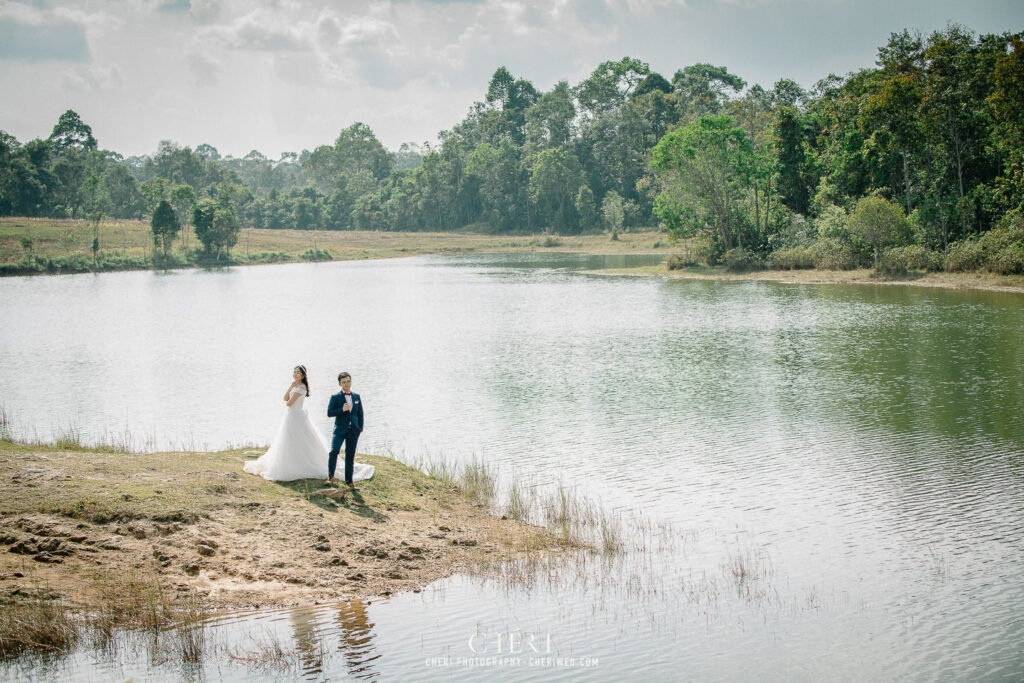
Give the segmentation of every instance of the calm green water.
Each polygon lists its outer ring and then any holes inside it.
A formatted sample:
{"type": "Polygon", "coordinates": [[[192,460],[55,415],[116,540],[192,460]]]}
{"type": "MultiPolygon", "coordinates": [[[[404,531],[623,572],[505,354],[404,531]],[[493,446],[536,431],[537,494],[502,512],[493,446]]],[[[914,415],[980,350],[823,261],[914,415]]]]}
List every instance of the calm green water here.
{"type": "Polygon", "coordinates": [[[1024,295],[882,286],[809,286],[644,279],[587,275],[582,270],[627,264],[623,259],[545,255],[417,258],[397,261],[273,266],[216,272],[128,273],[0,280],[0,382],[3,404],[23,432],[44,434],[71,420],[90,436],[127,429],[158,446],[266,443],[273,435],[292,365],[307,364],[312,382],[311,415],[323,414],[337,370],[350,370],[368,408],[364,451],[484,457],[499,469],[504,486],[515,478],[545,489],[562,483],[625,515],[643,514],[652,540],[608,567],[595,557],[540,571],[526,585],[459,576],[385,601],[219,616],[209,624],[211,653],[199,669],[136,655],[80,652],[48,669],[33,661],[7,666],[5,677],[45,673],[64,678],[271,679],[285,674],[249,667],[225,654],[244,650],[257,634],[274,633],[300,652],[294,672],[310,678],[581,680],[1020,680],[1024,667],[1024,295]],[[738,561],[756,571],[752,580],[736,583],[731,569],[738,561]]]}

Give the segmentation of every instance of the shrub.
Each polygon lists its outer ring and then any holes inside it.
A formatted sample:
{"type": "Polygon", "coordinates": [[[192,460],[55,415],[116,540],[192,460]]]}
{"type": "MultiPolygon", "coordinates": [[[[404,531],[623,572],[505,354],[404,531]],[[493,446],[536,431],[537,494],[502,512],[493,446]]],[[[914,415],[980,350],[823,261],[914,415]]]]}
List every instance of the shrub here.
{"type": "Polygon", "coordinates": [[[1008,214],[990,231],[982,236],[978,241],[979,245],[982,250],[984,267],[993,272],[1003,274],[1024,273],[1024,215],[1017,211],[1008,214]]]}
{"type": "Polygon", "coordinates": [[[329,251],[324,249],[311,249],[306,250],[301,256],[302,259],[310,261],[328,261],[332,259],[332,257],[329,251]]]}
{"type": "Polygon", "coordinates": [[[944,262],[944,269],[948,272],[960,272],[971,271],[979,269],[983,262],[983,250],[979,242],[971,239],[966,239],[949,245],[944,262]]]}
{"type": "Polygon", "coordinates": [[[833,239],[820,239],[811,248],[817,268],[828,270],[850,270],[858,267],[859,263],[858,255],[851,244],[833,239]]]}
{"type": "Polygon", "coordinates": [[[1024,273],[1024,246],[1019,244],[1004,248],[988,256],[986,260],[986,266],[990,271],[1000,274],[1019,274],[1024,273]]]}
{"type": "Polygon", "coordinates": [[[746,250],[742,247],[736,247],[725,252],[722,257],[722,262],[725,264],[727,272],[745,272],[758,269],[763,268],[763,264],[760,258],[755,254],[746,250]]]}
{"type": "Polygon", "coordinates": [[[691,256],[676,253],[669,256],[666,262],[668,270],[680,270],[696,264],[691,256]]]}
{"type": "Polygon", "coordinates": [[[273,252],[261,251],[248,257],[249,262],[260,263],[275,263],[286,262],[292,260],[290,256],[280,251],[273,252]]]}
{"type": "Polygon", "coordinates": [[[771,253],[768,258],[768,267],[772,269],[786,270],[799,269],[807,269],[814,268],[816,264],[815,252],[812,247],[806,246],[796,246],[788,248],[782,248],[771,253]]]}
{"type": "Polygon", "coordinates": [[[918,271],[923,270],[932,271],[939,270],[943,264],[941,255],[920,245],[909,245],[902,247],[894,247],[886,250],[882,255],[879,270],[888,273],[901,274],[910,271],[918,271]]]}

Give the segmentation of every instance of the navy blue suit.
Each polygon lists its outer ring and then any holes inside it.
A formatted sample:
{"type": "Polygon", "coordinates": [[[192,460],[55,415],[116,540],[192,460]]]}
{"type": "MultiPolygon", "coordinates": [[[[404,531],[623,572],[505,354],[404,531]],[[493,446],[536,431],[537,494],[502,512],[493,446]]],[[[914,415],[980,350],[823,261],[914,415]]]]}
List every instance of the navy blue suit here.
{"type": "Polygon", "coordinates": [[[342,410],[346,403],[344,392],[339,392],[330,398],[327,411],[327,416],[336,418],[328,465],[328,477],[333,478],[335,473],[338,455],[344,442],[345,448],[345,483],[352,483],[356,447],[359,436],[364,426],[363,413],[363,408],[359,395],[351,392],[352,406],[350,411],[342,410]]]}

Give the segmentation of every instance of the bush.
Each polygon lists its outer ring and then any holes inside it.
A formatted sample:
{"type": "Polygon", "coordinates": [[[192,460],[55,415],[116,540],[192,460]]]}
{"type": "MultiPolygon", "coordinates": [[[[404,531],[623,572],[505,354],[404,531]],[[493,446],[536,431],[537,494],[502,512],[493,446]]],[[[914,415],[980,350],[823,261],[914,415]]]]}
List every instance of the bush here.
{"type": "Polygon", "coordinates": [[[771,253],[768,258],[768,267],[772,269],[782,270],[803,269],[815,268],[816,262],[815,253],[812,247],[806,246],[795,246],[788,248],[782,248],[771,253]]]}
{"type": "Polygon", "coordinates": [[[328,261],[332,259],[332,257],[329,251],[324,249],[311,249],[306,250],[301,256],[302,259],[309,261],[328,261]]]}
{"type": "Polygon", "coordinates": [[[1024,273],[1024,216],[1018,210],[1008,214],[990,231],[982,236],[978,241],[983,253],[984,267],[993,272],[1003,274],[1024,273]]]}
{"type": "Polygon", "coordinates": [[[690,255],[676,254],[671,254],[668,258],[666,262],[668,270],[681,270],[696,264],[695,260],[690,255]]]}
{"type": "Polygon", "coordinates": [[[259,263],[277,263],[290,261],[292,258],[283,252],[279,251],[274,252],[262,251],[257,253],[253,254],[248,257],[248,262],[259,263]]]}
{"type": "Polygon", "coordinates": [[[851,244],[832,239],[819,239],[811,248],[817,268],[827,270],[849,270],[857,268],[860,262],[858,255],[851,244]]]}
{"type": "Polygon", "coordinates": [[[984,258],[983,250],[979,242],[971,239],[966,239],[949,245],[945,258],[944,269],[948,272],[962,272],[978,270],[982,265],[984,258]]]}
{"type": "Polygon", "coordinates": [[[879,268],[880,272],[896,274],[901,274],[911,271],[935,271],[942,268],[942,256],[936,252],[927,249],[921,245],[909,245],[902,247],[894,247],[886,250],[882,255],[879,268]]]}
{"type": "Polygon", "coordinates": [[[727,272],[746,272],[763,268],[763,264],[760,258],[742,247],[736,247],[725,252],[722,257],[722,262],[725,264],[727,272]]]}
{"type": "Polygon", "coordinates": [[[1024,246],[1017,244],[1017,245],[1006,247],[990,255],[986,260],[986,266],[990,271],[1000,274],[1019,274],[1024,273],[1024,246]]]}

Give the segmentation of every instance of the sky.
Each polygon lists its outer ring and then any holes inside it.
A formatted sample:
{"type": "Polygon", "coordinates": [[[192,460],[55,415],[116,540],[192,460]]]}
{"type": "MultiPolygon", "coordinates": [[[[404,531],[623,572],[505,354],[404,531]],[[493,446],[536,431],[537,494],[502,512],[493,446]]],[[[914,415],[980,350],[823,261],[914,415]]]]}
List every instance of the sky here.
{"type": "Polygon", "coordinates": [[[22,142],[48,136],[61,112],[73,108],[91,128],[101,147],[129,156],[155,153],[161,139],[192,147],[210,143],[224,155],[244,156],[254,148],[272,159],[333,142],[340,131],[358,120],[370,126],[383,144],[394,151],[402,142],[434,142],[439,131],[453,127],[485,93],[490,76],[500,65],[544,91],[563,79],[574,85],[587,77],[602,61],[637,57],[670,80],[675,70],[700,61],[726,67],[747,81],[769,87],[780,78],[790,78],[807,87],[830,73],[841,75],[874,65],[878,47],[903,28],[929,33],[956,22],[982,34],[1024,30],[1024,0],[459,0],[350,1],[346,0],[85,0],[70,2],[0,0],[0,127],[22,142]]]}

